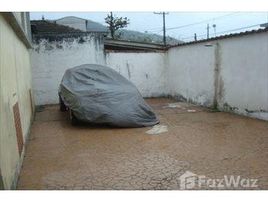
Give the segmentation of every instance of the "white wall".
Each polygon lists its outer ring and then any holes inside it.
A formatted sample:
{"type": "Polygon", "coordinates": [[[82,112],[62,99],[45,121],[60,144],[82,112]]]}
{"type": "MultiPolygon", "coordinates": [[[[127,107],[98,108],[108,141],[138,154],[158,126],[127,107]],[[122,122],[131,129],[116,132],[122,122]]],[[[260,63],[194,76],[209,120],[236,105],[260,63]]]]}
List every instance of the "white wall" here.
{"type": "Polygon", "coordinates": [[[72,38],[51,42],[44,40],[34,44],[34,48],[31,52],[31,59],[33,71],[33,85],[35,101],[37,105],[52,104],[58,104],[58,88],[61,80],[66,69],[83,64],[100,64],[110,66],[135,84],[144,97],[155,97],[167,94],[166,85],[166,76],[167,66],[165,63],[165,53],[155,52],[151,53],[137,52],[133,53],[121,52],[108,52],[104,54],[102,41],[97,40],[88,36],[84,37],[85,43],[79,43],[79,39],[72,38]]]}
{"type": "Polygon", "coordinates": [[[185,100],[206,106],[212,106],[213,102],[214,91],[213,87],[214,79],[214,51],[213,47],[207,47],[203,44],[198,44],[194,45],[191,45],[176,47],[169,49],[168,54],[168,59],[167,86],[170,95],[180,100],[185,100]]]}
{"type": "Polygon", "coordinates": [[[65,70],[70,67],[76,66],[80,64],[91,63],[104,64],[110,66],[135,84],[144,97],[156,97],[170,95],[180,100],[184,100],[208,107],[216,107],[221,110],[234,112],[245,115],[268,120],[268,32],[235,37],[174,47],[169,49],[166,53],[156,52],[107,52],[105,57],[103,50],[103,44],[89,38],[86,43],[79,44],[78,40],[49,43],[46,40],[35,46],[32,52],[33,78],[33,83],[35,94],[35,99],[37,104],[51,104],[58,103],[58,86],[65,70]]]}
{"type": "Polygon", "coordinates": [[[167,94],[166,85],[166,76],[167,66],[165,63],[165,53],[151,52],[153,53],[137,52],[132,53],[124,52],[111,52],[106,54],[106,58],[107,66],[111,67],[133,83],[134,83],[144,97],[157,97],[162,96],[167,94]]]}
{"type": "Polygon", "coordinates": [[[169,49],[168,54],[168,59],[167,86],[171,95],[175,97],[206,106],[213,106],[215,100],[218,109],[237,113],[256,118],[268,120],[268,32],[265,33],[251,34],[250,35],[228,38],[216,41],[199,43],[176,47],[169,49]]]}
{"type": "Polygon", "coordinates": [[[223,110],[230,109],[237,113],[268,120],[268,32],[246,36],[227,39],[220,41],[220,72],[222,79],[222,97],[219,101],[219,107],[223,110]]]}
{"type": "Polygon", "coordinates": [[[104,58],[102,41],[97,40],[90,36],[86,36],[82,39],[86,42],[80,43],[80,38],[72,38],[64,39],[60,41],[48,42],[47,40],[43,40],[39,43],[35,43],[32,51],[31,52],[31,57],[33,76],[33,85],[35,101],[37,105],[50,104],[54,104],[58,103],[58,88],[61,80],[66,69],[83,64],[89,64],[87,63],[97,64],[105,64],[105,58],[104,58]]]}

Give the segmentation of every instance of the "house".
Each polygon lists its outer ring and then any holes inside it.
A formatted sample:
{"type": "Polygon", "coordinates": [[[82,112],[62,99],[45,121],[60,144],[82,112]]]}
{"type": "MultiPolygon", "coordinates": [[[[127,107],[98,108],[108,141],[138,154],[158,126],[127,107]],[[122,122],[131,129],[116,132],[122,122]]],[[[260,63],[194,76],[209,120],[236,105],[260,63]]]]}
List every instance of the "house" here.
{"type": "Polygon", "coordinates": [[[31,23],[31,28],[33,41],[35,41],[41,39],[45,39],[54,40],[58,38],[67,37],[71,35],[73,36],[77,36],[86,35],[86,32],[82,31],[83,30],[73,28],[71,27],[58,24],[55,23],[50,21],[44,20],[33,20],[29,23],[31,23]]]}
{"type": "Polygon", "coordinates": [[[0,13],[0,80],[0,128],[0,189],[15,189],[25,150],[25,145],[29,133],[34,111],[34,105],[32,89],[30,57],[29,50],[31,47],[31,33],[30,28],[29,13],[23,12],[7,12],[3,13],[0,13]]]}
{"type": "Polygon", "coordinates": [[[164,51],[165,49],[166,48],[162,45],[160,44],[141,42],[125,40],[111,39],[106,38],[104,41],[104,49],[107,51],[140,51],[149,52],[160,51],[164,51]]]}
{"type": "Polygon", "coordinates": [[[54,23],[62,25],[72,27],[72,28],[81,30],[85,32],[88,32],[98,34],[102,34],[107,35],[108,33],[108,28],[105,26],[99,23],[89,20],[77,17],[72,16],[68,16],[55,20],[54,23]]]}

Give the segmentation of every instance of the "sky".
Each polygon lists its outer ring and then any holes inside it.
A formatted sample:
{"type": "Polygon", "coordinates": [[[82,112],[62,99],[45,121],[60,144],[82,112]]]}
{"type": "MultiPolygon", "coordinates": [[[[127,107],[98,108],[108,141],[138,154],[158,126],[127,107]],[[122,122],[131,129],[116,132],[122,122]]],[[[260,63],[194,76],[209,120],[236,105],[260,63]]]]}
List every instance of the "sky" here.
{"type": "MultiPolygon", "coordinates": [[[[166,16],[166,23],[167,35],[183,41],[189,41],[194,39],[194,34],[197,33],[197,39],[202,39],[207,37],[207,24],[209,24],[209,29],[210,37],[236,32],[240,32],[259,28],[259,24],[268,23],[268,12],[169,12],[166,16]],[[214,23],[216,26],[213,27],[214,23]]],[[[162,35],[163,31],[162,26],[163,26],[162,15],[154,14],[154,12],[113,12],[114,15],[120,17],[127,17],[130,21],[130,23],[126,29],[143,32],[154,33],[162,35]]],[[[31,12],[30,14],[31,20],[37,20],[42,18],[43,15],[47,19],[56,19],[67,16],[76,16],[98,22],[105,25],[104,18],[107,16],[108,12],[31,12]]]]}

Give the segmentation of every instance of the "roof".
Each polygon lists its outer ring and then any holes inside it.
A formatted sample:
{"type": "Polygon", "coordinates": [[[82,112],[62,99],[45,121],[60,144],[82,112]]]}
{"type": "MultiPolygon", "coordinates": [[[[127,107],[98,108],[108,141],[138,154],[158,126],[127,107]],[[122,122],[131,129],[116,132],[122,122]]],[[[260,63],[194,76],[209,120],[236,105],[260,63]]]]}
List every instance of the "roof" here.
{"type": "Polygon", "coordinates": [[[104,42],[105,51],[106,50],[125,51],[161,51],[165,50],[165,47],[163,45],[151,43],[136,42],[132,41],[122,40],[109,39],[105,39],[104,42]]]}
{"type": "MultiPolygon", "coordinates": [[[[4,12],[0,13],[10,25],[14,31],[15,33],[26,46],[28,48],[32,48],[32,45],[30,37],[28,34],[26,34],[21,25],[18,21],[16,17],[13,12],[4,12]]],[[[27,22],[28,24],[28,21],[27,22]]]]}
{"type": "Polygon", "coordinates": [[[228,34],[215,37],[214,37],[207,39],[200,40],[188,42],[183,43],[175,45],[169,46],[169,48],[170,48],[178,46],[183,46],[193,44],[206,42],[218,40],[229,38],[238,37],[248,35],[260,33],[268,32],[268,27],[266,28],[262,28],[255,30],[248,31],[236,33],[228,34]]]}
{"type": "Polygon", "coordinates": [[[86,21],[86,19],[74,16],[68,16],[60,18],[54,21],[57,21],[62,20],[68,18],[75,18],[81,20],[86,21]]]}
{"type": "Polygon", "coordinates": [[[32,33],[33,35],[38,34],[46,35],[47,34],[59,34],[76,33],[83,33],[83,31],[66,26],[57,24],[56,23],[45,20],[32,20],[31,23],[31,27],[32,33]]]}
{"type": "Polygon", "coordinates": [[[78,20],[85,21],[86,30],[89,32],[100,32],[104,33],[108,32],[108,28],[105,26],[97,22],[92,21],[87,19],[79,18],[81,17],[71,16],[67,16],[59,19],[53,21],[55,21],[56,22],[62,20],[69,19],[73,19],[78,20]]]}

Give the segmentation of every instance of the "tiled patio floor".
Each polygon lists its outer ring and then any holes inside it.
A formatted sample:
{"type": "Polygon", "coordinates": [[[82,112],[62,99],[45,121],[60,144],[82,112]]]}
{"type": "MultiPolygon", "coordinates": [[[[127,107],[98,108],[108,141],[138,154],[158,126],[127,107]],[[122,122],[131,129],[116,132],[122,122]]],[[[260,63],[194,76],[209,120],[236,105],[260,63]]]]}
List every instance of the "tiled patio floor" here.
{"type": "MultiPolygon", "coordinates": [[[[268,122],[247,118],[232,114],[219,112],[211,112],[203,108],[184,103],[176,103],[169,99],[149,99],[148,101],[159,116],[162,126],[166,126],[167,131],[159,134],[151,134],[145,133],[152,127],[140,128],[117,128],[81,126],[73,127],[68,120],[68,113],[60,113],[57,106],[48,106],[41,112],[36,112],[36,117],[31,130],[31,134],[19,180],[18,189],[181,189],[181,175],[188,171],[198,175],[204,175],[208,178],[216,178],[221,179],[226,175],[234,175],[243,178],[258,179],[258,188],[252,189],[268,189],[268,122]]],[[[203,185],[201,188],[210,189],[208,185],[203,185]]],[[[196,184],[195,189],[200,189],[196,184]]]]}

